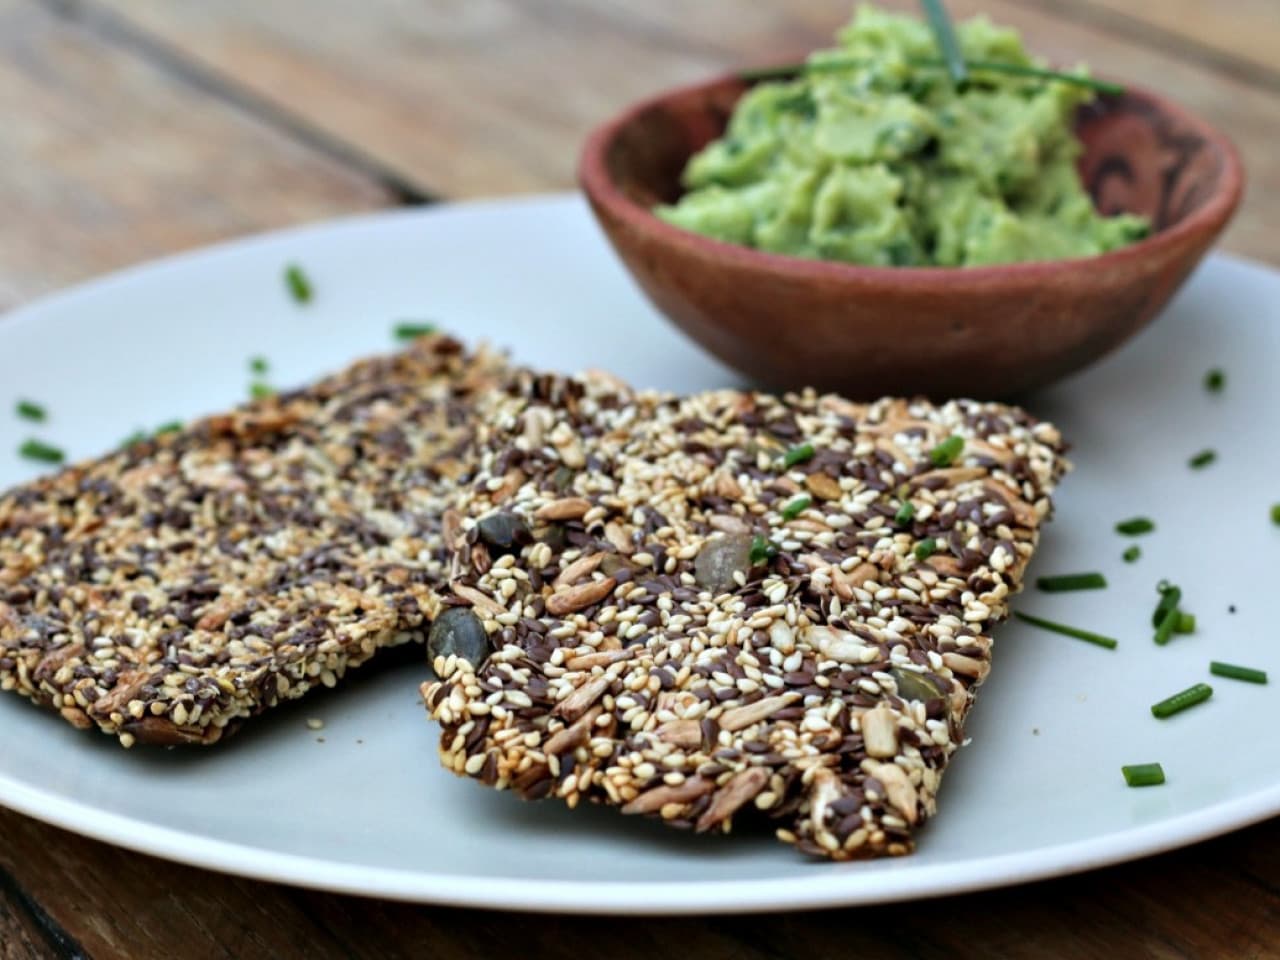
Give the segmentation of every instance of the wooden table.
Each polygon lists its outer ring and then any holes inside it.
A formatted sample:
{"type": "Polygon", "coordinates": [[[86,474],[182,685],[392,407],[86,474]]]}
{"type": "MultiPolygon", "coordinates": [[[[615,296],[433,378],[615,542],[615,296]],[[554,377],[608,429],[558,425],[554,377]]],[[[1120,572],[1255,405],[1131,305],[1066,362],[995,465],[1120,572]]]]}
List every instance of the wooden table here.
{"type": "MultiPolygon", "coordinates": [[[[735,65],[782,61],[823,43],[848,14],[848,0],[794,0],[748,4],[738,0],[368,0],[230,0],[201,4],[156,0],[0,0],[0,308],[117,267],[219,239],[380,206],[571,187],[577,146],[588,127],[635,97],[735,65]]],[[[911,905],[744,919],[620,920],[485,914],[337,897],[227,877],[134,855],[0,811],[0,960],[32,956],[112,958],[489,956],[521,946],[526,956],[774,958],[834,956],[1280,957],[1280,819],[1163,857],[1064,880],[934,902],[926,926],[911,905]]],[[[980,9],[1022,28],[1031,45],[1062,63],[1086,60],[1102,73],[1159,88],[1212,118],[1235,137],[1250,172],[1250,195],[1225,240],[1226,248],[1280,263],[1271,232],[1280,227],[1280,67],[1280,19],[1275,0],[993,0],[953,3],[957,15],[980,9]]]]}

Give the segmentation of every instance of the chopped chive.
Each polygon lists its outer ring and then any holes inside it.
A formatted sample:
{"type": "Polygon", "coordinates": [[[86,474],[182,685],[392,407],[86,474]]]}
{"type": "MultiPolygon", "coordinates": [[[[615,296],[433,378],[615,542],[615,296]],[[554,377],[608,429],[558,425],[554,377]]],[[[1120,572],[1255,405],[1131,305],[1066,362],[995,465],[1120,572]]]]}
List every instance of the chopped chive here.
{"type": "Polygon", "coordinates": [[[1141,556],[1141,548],[1136,544],[1128,547],[1122,554],[1122,559],[1127,563],[1132,563],[1137,561],[1141,556]]]}
{"type": "Polygon", "coordinates": [[[1014,616],[1023,621],[1038,627],[1067,636],[1082,640],[1110,649],[1115,649],[1118,645],[1118,641],[1113,638],[1048,620],[1018,611],[1014,611],[1014,616]]]}
{"type": "Polygon", "coordinates": [[[295,301],[300,304],[309,303],[313,297],[313,289],[309,279],[298,264],[289,264],[285,271],[285,280],[289,291],[295,301]]]}
{"type": "Polygon", "coordinates": [[[62,463],[65,459],[65,453],[60,449],[32,438],[25,441],[19,448],[19,453],[23,458],[44,463],[55,464],[62,463]]]}
{"type": "Polygon", "coordinates": [[[164,423],[154,429],[155,436],[176,432],[181,430],[183,426],[183,422],[179,420],[175,420],[164,423]]]}
{"type": "Polygon", "coordinates": [[[1221,392],[1224,388],[1225,384],[1225,374],[1223,370],[1219,368],[1212,368],[1204,375],[1204,387],[1207,391],[1215,393],[1221,392]]]}
{"type": "Polygon", "coordinates": [[[1128,786],[1133,787],[1141,787],[1165,784],[1165,775],[1160,763],[1147,763],[1122,766],[1122,773],[1128,786]]]}
{"type": "Polygon", "coordinates": [[[1195,632],[1197,622],[1195,615],[1180,610],[1178,613],[1178,618],[1174,626],[1174,632],[1178,634],[1191,634],[1195,632]]]}
{"type": "Polygon", "coordinates": [[[783,520],[791,520],[795,518],[806,509],[812,505],[812,498],[807,495],[800,495],[785,505],[781,513],[783,520]]]}
{"type": "Polygon", "coordinates": [[[1215,451],[1210,449],[1206,449],[1191,457],[1189,461],[1189,466],[1194,469],[1200,469],[1212,463],[1216,460],[1217,455],[1215,451]]]}
{"type": "Polygon", "coordinates": [[[915,509],[914,504],[910,501],[904,501],[894,516],[894,523],[899,526],[905,526],[913,521],[915,514],[915,509]]]}
{"type": "Polygon", "coordinates": [[[249,363],[250,372],[256,375],[263,376],[269,372],[270,366],[268,359],[264,356],[259,355],[250,358],[249,363]]]}
{"type": "Polygon", "coordinates": [[[1166,645],[1180,621],[1180,613],[1175,607],[1168,610],[1158,625],[1153,638],[1156,645],[1166,645]]]}
{"type": "Polygon", "coordinates": [[[805,443],[788,449],[783,457],[783,464],[784,468],[790,468],[798,464],[809,460],[814,456],[816,451],[812,444],[805,443]]]}
{"type": "Polygon", "coordinates": [[[1208,684],[1198,683],[1151,706],[1153,716],[1163,719],[1203,702],[1212,696],[1213,690],[1208,684]]]}
{"type": "Polygon", "coordinates": [[[132,446],[137,443],[147,440],[148,436],[143,430],[137,430],[124,439],[121,444],[121,448],[127,448],[132,446]]]}
{"type": "Polygon", "coordinates": [[[263,382],[253,382],[250,386],[250,395],[253,400],[261,400],[275,395],[275,389],[268,384],[263,382]]]}
{"type": "Polygon", "coordinates": [[[1036,580],[1037,588],[1046,592],[1062,592],[1091,589],[1101,589],[1107,587],[1107,581],[1101,573],[1095,572],[1086,573],[1041,577],[1036,580]]]}
{"type": "Polygon", "coordinates": [[[935,467],[945,467],[951,465],[960,455],[964,447],[964,438],[957,435],[952,435],[933,448],[928,455],[931,462],[935,467]]]}
{"type": "Polygon", "coordinates": [[[922,5],[939,50],[942,55],[953,83],[957,86],[963,85],[968,78],[965,62],[955,31],[954,26],[942,0],[922,0],[922,5]]]}
{"type": "Polygon", "coordinates": [[[1148,518],[1142,517],[1135,517],[1115,524],[1115,531],[1121,534],[1132,536],[1144,534],[1154,531],[1155,525],[1153,521],[1148,518]]]}
{"type": "Polygon", "coordinates": [[[1170,584],[1166,581],[1161,581],[1157,588],[1160,594],[1161,598],[1153,612],[1152,619],[1152,626],[1159,626],[1170,611],[1176,609],[1182,598],[1182,592],[1179,588],[1170,584]]]}
{"type": "Polygon", "coordinates": [[[1214,661],[1210,665],[1210,672],[1214,675],[1259,684],[1264,684],[1268,683],[1266,671],[1214,661]]]}
{"type": "Polygon", "coordinates": [[[938,547],[937,540],[931,537],[922,540],[917,543],[914,549],[914,555],[919,560],[926,560],[936,552],[938,547]]]}
{"type": "Polygon", "coordinates": [[[777,546],[761,535],[756,535],[753,539],[749,557],[750,563],[754,566],[762,565],[777,556],[778,550],[777,546]]]}
{"type": "Polygon", "coordinates": [[[992,61],[968,60],[967,65],[971,71],[1003,73],[1007,75],[1054,81],[1082,87],[1110,95],[1122,95],[1125,88],[1121,85],[1082,74],[1059,71],[1020,64],[992,61]]]}
{"type": "Polygon", "coordinates": [[[1280,526],[1280,503],[1276,503],[1271,506],[1270,513],[1271,522],[1276,525],[1280,526]]]}
{"type": "Polygon", "coordinates": [[[26,400],[18,400],[15,405],[15,413],[20,417],[27,420],[35,422],[44,422],[47,418],[47,411],[43,406],[32,401],[26,400]]]}
{"type": "Polygon", "coordinates": [[[425,336],[431,335],[437,332],[437,328],[434,324],[425,322],[406,322],[397,323],[392,330],[395,339],[401,341],[410,341],[425,336]]]}
{"type": "MultiPolygon", "coordinates": [[[[1078,73],[1072,73],[1020,64],[996,61],[967,60],[966,65],[970,71],[1003,74],[1047,81],[1061,82],[1117,96],[1125,91],[1123,86],[1078,73]]],[[[741,71],[738,76],[747,83],[790,78],[802,73],[818,73],[873,66],[877,61],[868,58],[830,57],[822,60],[741,71]]],[[[910,65],[930,69],[943,69],[946,65],[941,59],[929,57],[910,57],[906,59],[910,65]]]]}

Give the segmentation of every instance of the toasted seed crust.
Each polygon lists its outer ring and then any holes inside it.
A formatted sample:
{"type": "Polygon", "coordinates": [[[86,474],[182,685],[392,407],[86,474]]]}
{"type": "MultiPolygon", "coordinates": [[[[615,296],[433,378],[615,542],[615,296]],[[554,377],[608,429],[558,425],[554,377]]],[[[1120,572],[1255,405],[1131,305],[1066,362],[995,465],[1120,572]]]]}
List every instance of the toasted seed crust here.
{"type": "Polygon", "coordinates": [[[991,626],[1004,618],[1050,506],[1049,495],[1066,466],[1058,431],[1015,408],[994,404],[885,400],[866,406],[808,392],[783,398],[724,390],[683,398],[629,391],[598,379],[526,378],[484,402],[477,438],[477,473],[458,498],[452,574],[472,598],[495,652],[478,667],[454,656],[435,659],[438,680],[421,688],[429,713],[443,725],[440,756],[446,768],[529,798],[558,797],[573,807],[584,797],[687,829],[728,831],[737,817],[762,814],[776,821],[778,837],[811,854],[847,859],[911,852],[916,829],[935,813],[940,776],[963,737],[963,721],[990,664],[991,626]],[[510,513],[528,526],[531,541],[515,549],[488,550],[477,521],[496,512],[510,513]],[[741,559],[749,542],[761,563],[731,570],[726,590],[707,587],[726,574],[704,550],[741,559]],[[965,450],[944,470],[931,464],[928,451],[952,434],[966,438],[965,450]],[[784,453],[807,442],[815,455],[787,469],[784,453]],[[899,530],[893,520],[906,498],[915,506],[913,519],[899,530]],[[790,518],[783,508],[807,490],[813,502],[790,518]],[[920,559],[914,546],[929,536],[938,541],[935,555],[920,559]],[[550,506],[573,499],[574,511],[550,506]]]}
{"type": "Polygon", "coordinates": [[[0,497],[0,685],[57,710],[76,727],[96,727],[124,742],[213,744],[245,718],[318,685],[330,686],[381,648],[421,639],[446,577],[441,521],[444,503],[462,470],[473,396],[506,374],[499,357],[465,354],[454,340],[430,336],[395,355],[362,361],[312,386],[216,416],[22,486],[0,497]]]}

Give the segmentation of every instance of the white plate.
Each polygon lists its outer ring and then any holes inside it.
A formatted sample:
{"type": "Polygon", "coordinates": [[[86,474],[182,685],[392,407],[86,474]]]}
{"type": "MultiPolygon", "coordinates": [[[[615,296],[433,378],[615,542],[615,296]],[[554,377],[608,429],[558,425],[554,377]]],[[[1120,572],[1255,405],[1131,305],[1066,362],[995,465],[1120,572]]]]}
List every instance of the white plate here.
{"type": "MultiPolygon", "coordinates": [[[[996,663],[941,795],[941,811],[909,859],[840,865],[810,862],[768,837],[696,838],[603,810],[566,811],[552,801],[530,806],[443,773],[416,689],[422,671],[413,664],[354,678],[348,689],[274,711],[212,751],[123,751],[108,738],[82,733],[12,695],[0,696],[0,803],[72,830],[190,864],[332,890],[442,903],[567,911],[704,912],[869,903],[984,888],[1095,867],[1189,843],[1280,812],[1280,739],[1274,735],[1275,689],[1215,678],[1212,701],[1163,723],[1150,717],[1148,705],[1207,676],[1211,658],[1280,671],[1270,578],[1280,560],[1280,529],[1270,525],[1267,509],[1279,499],[1280,273],[1219,255],[1206,264],[1161,322],[1112,358],[1028,405],[1058,422],[1075,445],[1076,471],[1066,481],[1033,574],[1102,569],[1113,584],[1106,592],[1023,596],[1020,608],[1119,636],[1115,653],[1015,623],[999,628],[996,663]],[[1157,649],[1148,623],[1160,577],[1180,583],[1200,630],[1157,649]],[[1142,561],[1125,565],[1113,523],[1136,513],[1153,515],[1160,529],[1141,540],[1142,561]],[[1163,788],[1129,789],[1120,777],[1121,764],[1160,760],[1169,777],[1163,788]],[[1227,391],[1209,396],[1200,379],[1215,364],[1228,371],[1227,391]],[[1201,472],[1187,468],[1188,456],[1212,445],[1220,460],[1201,472]]],[[[561,369],[607,367],[638,384],[688,390],[734,382],[643,303],[574,197],[552,197],[383,214],[256,238],[125,272],[22,309],[0,323],[0,484],[36,473],[12,453],[29,430],[8,413],[17,396],[47,401],[54,418],[38,434],[80,457],[102,451],[136,428],[223,408],[246,395],[248,356],[267,355],[277,384],[297,383],[388,344],[393,319],[431,316],[465,337],[509,345],[520,360],[561,369]],[[282,266],[301,263],[316,283],[315,304],[300,309],[283,292],[282,266]]]]}

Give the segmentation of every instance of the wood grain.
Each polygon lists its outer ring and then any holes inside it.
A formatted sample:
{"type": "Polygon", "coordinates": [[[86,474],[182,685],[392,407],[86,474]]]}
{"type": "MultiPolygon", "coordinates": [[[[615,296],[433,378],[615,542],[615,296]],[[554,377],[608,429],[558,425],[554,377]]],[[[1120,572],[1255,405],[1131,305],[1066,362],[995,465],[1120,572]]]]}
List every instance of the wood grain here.
{"type": "MultiPolygon", "coordinates": [[[[792,59],[827,40],[848,14],[850,0],[749,4],[736,0],[363,0],[224,0],[217,4],[176,4],[166,0],[0,0],[0,211],[0,308],[103,270],[238,234],[437,193],[458,197],[568,187],[584,131],[627,102],[663,87],[737,65],[792,59]]],[[[1280,957],[1280,820],[1162,857],[1068,879],[920,904],[745,918],[624,919],[538,916],[429,908],[316,893],[234,878],[140,856],[0,810],[0,960],[35,957],[153,960],[172,957],[457,958],[520,953],[534,960],[561,956],[690,957],[743,960],[839,956],[947,958],[1280,957]]],[[[1274,57],[1280,42],[1276,0],[1074,0],[948,0],[958,16],[981,9],[1022,29],[1030,44],[1060,63],[1087,60],[1100,72],[1160,88],[1214,119],[1240,143],[1253,184],[1227,245],[1280,263],[1272,232],[1280,221],[1280,94],[1274,57]]]]}
{"type": "Polygon", "coordinates": [[[293,901],[289,890],[216,875],[135,854],[38,824],[6,810],[0,813],[0,868],[19,879],[26,894],[45,906],[53,923],[92,958],[213,957],[238,958],[253,957],[306,958],[324,937],[293,901]]]}
{"type": "Polygon", "coordinates": [[[249,232],[384,205],[392,200],[387,189],[362,173],[353,172],[202,91],[96,37],[82,26],[28,0],[0,0],[0,171],[0,205],[6,229],[0,230],[0,310],[43,292],[128,264],[249,232]]]}
{"type": "MultiPolygon", "coordinates": [[[[1114,956],[1263,958],[1276,955],[1280,915],[1280,862],[1260,851],[1280,849],[1280,822],[1274,821],[1214,842],[1112,870],[1012,889],[914,904],[736,918],[602,918],[489,913],[424,907],[302,891],[215,874],[133,854],[0,811],[0,868],[21,877],[28,895],[41,901],[70,944],[96,960],[148,960],[173,957],[398,960],[429,955],[440,960],[505,955],[518,943],[522,957],[601,956],[637,960],[666,956],[752,960],[788,957],[1084,958],[1114,956]]],[[[22,937],[37,956],[45,943],[19,913],[8,929],[2,925],[15,910],[0,896],[0,933],[22,937]]]]}
{"type": "Polygon", "coordinates": [[[7,875],[0,875],[0,960],[28,960],[57,950],[57,943],[51,943],[32,910],[32,905],[18,888],[13,878],[7,875]]]}
{"type": "Polygon", "coordinates": [[[1072,17],[1088,19],[1102,29],[1119,30],[1138,43],[1159,46],[1183,59],[1199,61],[1223,72],[1253,77],[1280,92],[1280,63],[1277,58],[1280,47],[1280,8],[1274,0],[1232,0],[1226,3],[1209,0],[1145,0],[1135,3],[1128,0],[1074,0],[1067,11],[1059,0],[1034,0],[1039,4],[1072,17]]]}
{"type": "MultiPolygon", "coordinates": [[[[784,61],[830,39],[849,14],[849,0],[793,0],[785,6],[724,0],[655,0],[642,4],[618,0],[456,0],[411,6],[392,0],[366,0],[357,17],[339,0],[225,0],[220,4],[176,5],[164,0],[88,0],[86,9],[100,11],[168,44],[219,76],[245,86],[330,135],[349,138],[385,161],[398,175],[428,191],[452,197],[570,187],[581,138],[593,125],[635,98],[739,64],[784,61]]],[[[1271,233],[1280,219],[1280,160],[1273,154],[1274,131],[1280,128],[1280,95],[1131,40],[1084,19],[1068,20],[1012,0],[952,0],[957,17],[983,11],[1022,30],[1031,46],[1058,62],[1087,61],[1099,72],[1156,87],[1217,121],[1239,144],[1251,177],[1250,198],[1225,238],[1225,247],[1280,261],[1271,233]]],[[[890,0],[890,5],[914,10],[914,0],[890,0]]]]}

